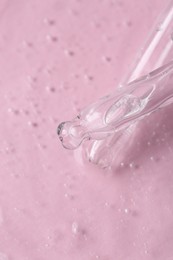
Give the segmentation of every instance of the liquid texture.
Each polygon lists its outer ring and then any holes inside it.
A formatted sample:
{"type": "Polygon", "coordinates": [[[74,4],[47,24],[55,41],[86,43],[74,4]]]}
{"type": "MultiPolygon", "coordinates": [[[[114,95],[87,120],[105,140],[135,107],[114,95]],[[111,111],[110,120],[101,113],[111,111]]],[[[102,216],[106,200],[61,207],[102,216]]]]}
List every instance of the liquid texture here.
{"type": "MultiPolygon", "coordinates": [[[[120,80],[129,71],[129,67],[146,38],[150,29],[166,2],[160,0],[154,1],[79,0],[49,0],[11,1],[1,0],[0,5],[0,105],[0,178],[0,260],[168,260],[172,260],[173,252],[173,207],[172,203],[173,189],[172,159],[173,155],[173,108],[171,104],[143,119],[133,129],[128,129],[117,147],[118,168],[105,171],[83,161],[77,149],[74,153],[63,148],[58,140],[56,131],[57,125],[65,119],[69,120],[88,104],[116,89],[120,80]],[[122,157],[122,142],[126,143],[122,157]]],[[[114,114],[110,113],[107,119],[110,124],[114,119],[114,114]]],[[[109,142],[117,142],[118,135],[114,140],[110,135],[109,142]]],[[[110,153],[112,146],[108,147],[110,153]]]]}

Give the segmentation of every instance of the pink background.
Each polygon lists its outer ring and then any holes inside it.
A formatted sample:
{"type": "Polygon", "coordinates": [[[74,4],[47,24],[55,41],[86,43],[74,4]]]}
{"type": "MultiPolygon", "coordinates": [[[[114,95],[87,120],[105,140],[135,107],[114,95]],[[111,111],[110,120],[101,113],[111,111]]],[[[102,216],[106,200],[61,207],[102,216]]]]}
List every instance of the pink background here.
{"type": "Polygon", "coordinates": [[[1,121],[0,136],[0,260],[156,260],[173,260],[173,254],[173,166],[172,162],[173,150],[173,124],[172,120],[173,106],[168,107],[149,117],[142,122],[131,153],[124,161],[124,166],[110,174],[90,165],[81,165],[75,159],[73,153],[62,148],[56,134],[57,125],[62,121],[73,118],[79,110],[92,101],[116,88],[120,80],[125,75],[141,47],[157,16],[167,1],[156,0],[134,1],[102,0],[31,0],[27,1],[17,0],[0,0],[0,117],[1,121]]]}

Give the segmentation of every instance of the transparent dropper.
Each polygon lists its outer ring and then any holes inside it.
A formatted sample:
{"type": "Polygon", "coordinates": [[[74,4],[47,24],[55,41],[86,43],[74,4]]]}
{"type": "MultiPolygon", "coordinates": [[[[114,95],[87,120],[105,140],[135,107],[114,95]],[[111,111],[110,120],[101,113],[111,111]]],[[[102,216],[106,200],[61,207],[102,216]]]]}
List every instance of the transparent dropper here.
{"type": "Polygon", "coordinates": [[[172,0],[167,9],[163,13],[157,25],[143,48],[143,52],[137,62],[133,69],[126,78],[125,83],[114,93],[100,99],[86,108],[76,117],[71,121],[62,122],[58,127],[57,132],[63,146],[68,149],[77,149],[82,143],[82,148],[88,160],[103,167],[110,167],[117,157],[117,154],[123,149],[124,145],[132,135],[139,120],[166,105],[173,103],[173,88],[171,82],[173,75],[173,4],[172,0]],[[85,142],[87,140],[90,142],[85,142]]]}

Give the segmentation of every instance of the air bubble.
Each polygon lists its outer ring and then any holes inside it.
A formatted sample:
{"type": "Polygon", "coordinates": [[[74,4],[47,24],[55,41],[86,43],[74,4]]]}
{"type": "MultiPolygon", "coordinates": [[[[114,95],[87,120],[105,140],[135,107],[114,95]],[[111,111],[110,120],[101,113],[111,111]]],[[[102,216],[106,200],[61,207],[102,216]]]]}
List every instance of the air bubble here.
{"type": "Polygon", "coordinates": [[[127,21],[126,24],[129,28],[130,27],[132,26],[132,22],[131,21],[127,21]]]}
{"type": "Polygon", "coordinates": [[[72,50],[66,50],[64,51],[65,55],[72,57],[75,56],[75,52],[72,50]]]}
{"type": "Polygon", "coordinates": [[[22,44],[24,48],[33,48],[33,43],[31,42],[23,41],[22,44]]]}
{"type": "Polygon", "coordinates": [[[46,38],[49,42],[55,43],[58,42],[58,37],[54,35],[47,35],[46,38]]]}
{"type": "Polygon", "coordinates": [[[29,115],[29,111],[28,110],[24,110],[25,115],[29,115]]]}
{"type": "Polygon", "coordinates": [[[79,16],[80,13],[76,10],[74,10],[70,9],[70,13],[76,17],[79,16]]]}
{"type": "Polygon", "coordinates": [[[133,162],[132,164],[131,162],[129,165],[130,168],[133,168],[134,166],[133,162]]]}
{"type": "Polygon", "coordinates": [[[104,61],[108,63],[110,63],[112,60],[110,56],[103,56],[103,61],[104,61]]]}
{"type": "Polygon", "coordinates": [[[29,83],[36,83],[37,81],[37,77],[33,76],[29,76],[31,75],[27,76],[27,79],[29,83]]]}
{"type": "Polygon", "coordinates": [[[34,122],[28,121],[28,125],[33,127],[36,128],[38,127],[38,123],[36,122],[34,122]]]}
{"type": "Polygon", "coordinates": [[[78,228],[78,223],[77,222],[73,222],[72,227],[72,233],[76,235],[78,232],[79,226],[78,228]]]}
{"type": "Polygon", "coordinates": [[[84,75],[85,79],[86,79],[90,81],[93,81],[94,80],[94,76],[86,74],[84,75]]]}
{"type": "Polygon", "coordinates": [[[14,109],[10,107],[9,109],[8,107],[8,112],[11,113],[13,113],[15,115],[19,115],[20,111],[16,109],[14,109]]]}
{"type": "Polygon", "coordinates": [[[56,91],[55,87],[51,86],[47,86],[46,89],[48,91],[54,93],[56,91]]]}
{"type": "Polygon", "coordinates": [[[44,23],[50,26],[54,26],[56,23],[57,22],[53,19],[45,18],[44,21],[44,23]]]}
{"type": "Polygon", "coordinates": [[[121,162],[120,165],[122,167],[124,167],[124,162],[121,162]]]}

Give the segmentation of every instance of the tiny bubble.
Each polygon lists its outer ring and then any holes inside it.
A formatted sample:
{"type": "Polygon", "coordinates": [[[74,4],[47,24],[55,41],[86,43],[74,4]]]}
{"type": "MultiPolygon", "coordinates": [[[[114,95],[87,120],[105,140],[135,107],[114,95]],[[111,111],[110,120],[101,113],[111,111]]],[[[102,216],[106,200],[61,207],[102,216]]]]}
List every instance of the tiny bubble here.
{"type": "Polygon", "coordinates": [[[130,168],[133,168],[133,163],[131,163],[129,164],[130,168]]]}
{"type": "Polygon", "coordinates": [[[73,50],[65,50],[65,54],[72,57],[76,54],[75,53],[73,50]]]}
{"type": "Polygon", "coordinates": [[[79,74],[74,74],[73,77],[77,79],[80,77],[79,74]]]}
{"type": "Polygon", "coordinates": [[[55,92],[55,88],[53,87],[51,87],[50,90],[51,92],[55,92]]]}
{"type": "Polygon", "coordinates": [[[60,89],[63,90],[68,90],[69,88],[69,87],[68,83],[65,82],[61,84],[60,89]]]}
{"type": "Polygon", "coordinates": [[[91,81],[93,81],[94,77],[92,76],[88,76],[88,79],[91,81]]]}
{"type": "Polygon", "coordinates": [[[84,76],[87,80],[92,81],[94,80],[94,77],[91,75],[86,75],[88,74],[84,75],[84,76]]]}
{"type": "Polygon", "coordinates": [[[132,26],[132,22],[131,21],[127,21],[127,26],[130,27],[132,26]]]}
{"type": "Polygon", "coordinates": [[[47,35],[46,38],[48,41],[55,43],[58,41],[58,37],[57,36],[47,35]]]}
{"type": "Polygon", "coordinates": [[[47,91],[51,92],[55,92],[56,91],[55,87],[51,86],[48,86],[46,87],[47,91]]]}
{"type": "Polygon", "coordinates": [[[20,113],[19,110],[14,110],[14,114],[16,115],[20,115],[18,114],[20,113]]]}
{"type": "Polygon", "coordinates": [[[6,110],[10,113],[12,113],[12,108],[11,107],[6,110]]]}
{"type": "Polygon", "coordinates": [[[74,16],[78,16],[79,14],[80,13],[76,10],[70,10],[71,12],[74,16]]]}
{"type": "Polygon", "coordinates": [[[31,42],[23,41],[22,43],[23,47],[27,48],[26,47],[32,48],[33,47],[33,43],[31,42]]]}
{"type": "Polygon", "coordinates": [[[107,57],[105,58],[107,62],[111,62],[111,57],[107,57]]]}
{"type": "Polygon", "coordinates": [[[73,234],[77,234],[78,232],[78,223],[77,222],[73,222],[72,227],[72,232],[73,234]]]}
{"type": "Polygon", "coordinates": [[[54,26],[56,22],[54,19],[51,19],[45,18],[44,21],[45,24],[52,26],[54,26]]]}
{"type": "Polygon", "coordinates": [[[122,1],[118,1],[117,5],[118,4],[121,8],[123,5],[122,1]]]}
{"type": "Polygon", "coordinates": [[[20,175],[18,174],[14,174],[13,177],[17,179],[21,178],[20,177],[20,175]]]}
{"type": "Polygon", "coordinates": [[[38,123],[34,122],[32,124],[33,127],[38,127],[38,123]]]}
{"type": "Polygon", "coordinates": [[[64,195],[65,198],[69,198],[69,196],[66,192],[64,195]]]}
{"type": "Polygon", "coordinates": [[[113,36],[108,35],[107,37],[106,35],[106,39],[108,42],[112,42],[114,40],[113,36]]]}
{"type": "Polygon", "coordinates": [[[49,75],[50,75],[54,72],[55,68],[53,67],[50,67],[46,68],[44,72],[49,75]]]}
{"type": "Polygon", "coordinates": [[[8,108],[8,112],[11,113],[16,114],[14,115],[19,115],[20,111],[16,109],[8,108]]]}
{"type": "Polygon", "coordinates": [[[101,28],[101,23],[99,22],[95,22],[94,24],[96,28],[99,28],[97,29],[101,28]]]}
{"type": "Polygon", "coordinates": [[[112,57],[107,56],[103,56],[103,60],[109,63],[110,63],[112,59],[110,58],[112,57]]]}
{"type": "Polygon", "coordinates": [[[31,83],[36,83],[37,81],[37,77],[31,76],[27,76],[28,81],[31,83]]]}
{"type": "Polygon", "coordinates": [[[29,42],[27,44],[28,47],[32,48],[33,47],[33,43],[29,42]]]}
{"type": "Polygon", "coordinates": [[[38,123],[37,122],[33,122],[29,121],[28,124],[30,126],[32,126],[36,128],[38,127],[38,123]]]}
{"type": "Polygon", "coordinates": [[[59,39],[55,36],[52,36],[51,38],[52,42],[57,42],[58,40],[59,39]]]}
{"type": "Polygon", "coordinates": [[[140,167],[137,163],[135,166],[135,169],[139,169],[140,167]]]}
{"type": "Polygon", "coordinates": [[[63,137],[59,136],[60,141],[63,142],[63,137]]]}
{"type": "Polygon", "coordinates": [[[29,115],[29,111],[28,110],[24,110],[25,115],[29,115]]]}

